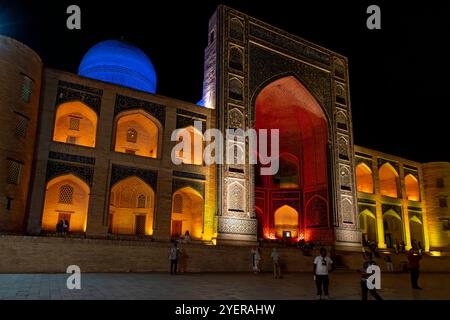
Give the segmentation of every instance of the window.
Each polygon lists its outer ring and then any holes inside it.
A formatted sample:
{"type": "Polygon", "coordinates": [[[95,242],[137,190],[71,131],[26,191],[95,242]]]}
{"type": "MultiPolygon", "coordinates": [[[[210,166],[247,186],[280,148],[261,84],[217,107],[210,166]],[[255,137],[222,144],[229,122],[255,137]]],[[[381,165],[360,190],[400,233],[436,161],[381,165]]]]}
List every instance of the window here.
{"type": "Polygon", "coordinates": [[[7,183],[12,184],[19,184],[20,182],[21,177],[22,163],[14,160],[9,159],[8,162],[8,168],[7,183]]]}
{"type": "Polygon", "coordinates": [[[183,199],[181,195],[180,194],[176,194],[174,197],[173,202],[173,212],[176,213],[182,213],[183,201],[183,199]]]}
{"type": "Polygon", "coordinates": [[[211,31],[210,36],[210,43],[213,43],[215,39],[215,35],[214,31],[211,31]]]}
{"type": "Polygon", "coordinates": [[[77,140],[77,138],[73,136],[67,136],[66,142],[70,144],[76,144],[77,140]]]}
{"type": "Polygon", "coordinates": [[[448,197],[439,197],[439,207],[444,208],[448,207],[447,198],[448,197]]]}
{"type": "Polygon", "coordinates": [[[32,90],[32,79],[26,76],[24,76],[24,78],[22,88],[21,98],[23,102],[29,103],[30,101],[31,94],[32,90]]]}
{"type": "Polygon", "coordinates": [[[134,129],[131,128],[127,130],[127,142],[136,143],[137,141],[137,131],[134,129]]]}
{"type": "Polygon", "coordinates": [[[17,114],[17,121],[15,131],[15,135],[19,137],[26,137],[26,135],[28,124],[29,119],[25,116],[20,114],[17,114]]]}
{"type": "Polygon", "coordinates": [[[233,78],[229,80],[229,97],[232,99],[243,101],[243,93],[242,82],[236,78],[233,78]]]}
{"type": "Polygon", "coordinates": [[[438,178],[436,181],[436,186],[439,188],[444,188],[444,179],[442,178],[438,178]]]}
{"type": "Polygon", "coordinates": [[[77,117],[70,116],[70,118],[69,129],[72,130],[79,131],[80,129],[80,119],[81,118],[77,117]]]}
{"type": "Polygon", "coordinates": [[[73,202],[73,197],[74,189],[72,186],[68,185],[64,185],[60,188],[59,193],[59,198],[58,202],[60,203],[67,204],[72,204],[73,202]]]}
{"type": "Polygon", "coordinates": [[[137,203],[137,208],[146,208],[146,196],[143,194],[142,194],[138,196],[137,203]]]}
{"type": "Polygon", "coordinates": [[[450,231],[450,219],[441,219],[444,232],[445,231],[450,231]]]}
{"type": "Polygon", "coordinates": [[[7,199],[6,209],[9,210],[11,210],[12,206],[12,202],[14,199],[10,197],[5,198],[7,199]]]}

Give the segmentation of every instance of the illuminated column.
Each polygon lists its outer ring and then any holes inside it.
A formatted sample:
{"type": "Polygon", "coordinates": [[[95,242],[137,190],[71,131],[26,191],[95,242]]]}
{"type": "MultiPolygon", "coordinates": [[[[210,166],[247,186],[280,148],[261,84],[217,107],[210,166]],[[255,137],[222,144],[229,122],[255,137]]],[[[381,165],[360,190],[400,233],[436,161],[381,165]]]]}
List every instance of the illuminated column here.
{"type": "Polygon", "coordinates": [[[428,252],[429,250],[430,252],[430,236],[429,231],[428,216],[427,218],[428,213],[426,207],[426,203],[427,199],[425,197],[425,184],[422,170],[420,168],[419,170],[419,180],[420,196],[422,212],[422,221],[424,246],[424,250],[428,252]]]}
{"type": "Polygon", "coordinates": [[[380,186],[378,170],[378,164],[376,158],[374,158],[373,161],[373,171],[374,187],[376,206],[376,219],[377,227],[378,247],[381,248],[385,248],[387,247],[385,242],[384,231],[384,224],[380,192],[380,186]]]}
{"type": "Polygon", "coordinates": [[[408,251],[412,246],[411,239],[411,235],[409,221],[409,217],[408,202],[406,190],[404,180],[404,170],[403,165],[400,164],[399,171],[399,188],[398,193],[399,191],[399,196],[402,200],[402,218],[404,234],[405,243],[406,245],[405,247],[408,251]]]}

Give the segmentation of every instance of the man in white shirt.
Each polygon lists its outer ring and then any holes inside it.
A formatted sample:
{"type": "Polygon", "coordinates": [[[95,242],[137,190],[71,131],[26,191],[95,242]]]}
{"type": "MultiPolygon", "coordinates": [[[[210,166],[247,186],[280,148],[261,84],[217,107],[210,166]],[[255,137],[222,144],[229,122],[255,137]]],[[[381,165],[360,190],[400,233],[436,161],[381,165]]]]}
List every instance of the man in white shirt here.
{"type": "Polygon", "coordinates": [[[314,265],[313,269],[314,279],[316,283],[318,299],[322,300],[322,292],[324,295],[324,299],[328,301],[328,293],[329,279],[328,275],[329,271],[332,271],[332,267],[333,261],[327,256],[327,252],[325,248],[320,248],[320,255],[314,259],[314,265]]]}

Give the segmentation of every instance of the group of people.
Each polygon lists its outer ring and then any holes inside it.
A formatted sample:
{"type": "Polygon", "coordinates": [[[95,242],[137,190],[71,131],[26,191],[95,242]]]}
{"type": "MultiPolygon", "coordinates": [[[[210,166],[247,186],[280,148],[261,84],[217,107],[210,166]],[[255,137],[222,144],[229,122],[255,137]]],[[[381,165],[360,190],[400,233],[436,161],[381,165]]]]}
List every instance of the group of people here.
{"type": "Polygon", "coordinates": [[[69,221],[66,219],[62,219],[57,223],[56,227],[56,231],[57,235],[67,235],[69,230],[69,221]]]}
{"type": "MultiPolygon", "coordinates": [[[[322,247],[319,255],[314,258],[313,265],[313,279],[316,286],[318,300],[329,300],[329,273],[334,270],[334,262],[327,254],[327,250],[322,247]]],[[[362,300],[367,300],[369,292],[375,300],[383,300],[377,290],[374,286],[369,286],[368,282],[370,278],[374,273],[369,271],[376,263],[373,259],[373,253],[366,250],[363,254],[363,260],[362,269],[357,271],[361,276],[361,294],[362,300]]],[[[422,256],[421,251],[411,248],[408,252],[408,265],[410,274],[411,284],[413,289],[421,289],[418,284],[420,263],[422,256]]],[[[175,276],[179,270],[179,261],[185,261],[187,257],[186,253],[179,249],[175,241],[169,251],[170,269],[170,274],[175,276]]],[[[276,248],[272,248],[271,257],[273,268],[273,274],[275,279],[282,279],[281,271],[280,256],[276,248]]],[[[252,259],[252,269],[255,274],[262,273],[261,262],[261,247],[251,249],[252,259]]],[[[388,256],[386,262],[388,271],[393,271],[393,266],[392,259],[388,256]]],[[[185,263],[182,262],[182,271],[186,270],[185,263]]]]}

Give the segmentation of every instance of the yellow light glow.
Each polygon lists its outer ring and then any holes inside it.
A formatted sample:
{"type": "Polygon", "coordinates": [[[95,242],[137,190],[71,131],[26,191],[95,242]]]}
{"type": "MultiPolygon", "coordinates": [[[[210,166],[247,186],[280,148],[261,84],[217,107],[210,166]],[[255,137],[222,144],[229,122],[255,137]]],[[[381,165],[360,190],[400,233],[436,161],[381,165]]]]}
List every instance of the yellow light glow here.
{"type": "Polygon", "coordinates": [[[46,189],[43,215],[42,218],[42,230],[47,231],[56,231],[56,225],[60,219],[64,218],[69,221],[69,232],[85,232],[86,228],[90,188],[82,179],[70,174],[57,177],[48,182],[46,189]],[[70,192],[66,192],[63,190],[73,190],[70,192]]]}
{"type": "Polygon", "coordinates": [[[408,200],[415,201],[420,201],[420,190],[418,181],[413,175],[409,174],[405,177],[405,185],[406,193],[408,200]]]}
{"type": "Polygon", "coordinates": [[[203,208],[203,199],[199,192],[190,187],[185,187],[174,193],[172,198],[171,235],[175,237],[182,236],[188,231],[192,239],[202,239],[203,220],[202,216],[203,208]]]}
{"type": "Polygon", "coordinates": [[[53,139],[54,141],[90,147],[95,147],[97,124],[97,114],[90,108],[84,104],[78,101],[69,102],[59,105],[56,112],[53,139]]]}
{"type": "Polygon", "coordinates": [[[379,170],[380,188],[380,195],[396,198],[398,197],[398,174],[394,168],[389,163],[385,163],[379,170]]]}
{"type": "Polygon", "coordinates": [[[274,215],[275,225],[275,229],[276,229],[275,233],[277,237],[283,237],[283,231],[290,231],[293,238],[298,237],[298,211],[288,205],[284,205],[275,211],[274,215]]]}
{"type": "Polygon", "coordinates": [[[364,163],[360,163],[356,168],[356,177],[357,191],[359,192],[372,193],[374,192],[373,183],[373,177],[372,170],[364,163]]]}
{"type": "Polygon", "coordinates": [[[148,114],[142,111],[135,111],[132,113],[126,113],[121,115],[118,120],[116,125],[115,148],[115,152],[129,153],[141,156],[153,158],[157,158],[158,154],[159,133],[162,132],[160,123],[148,114]]]}

